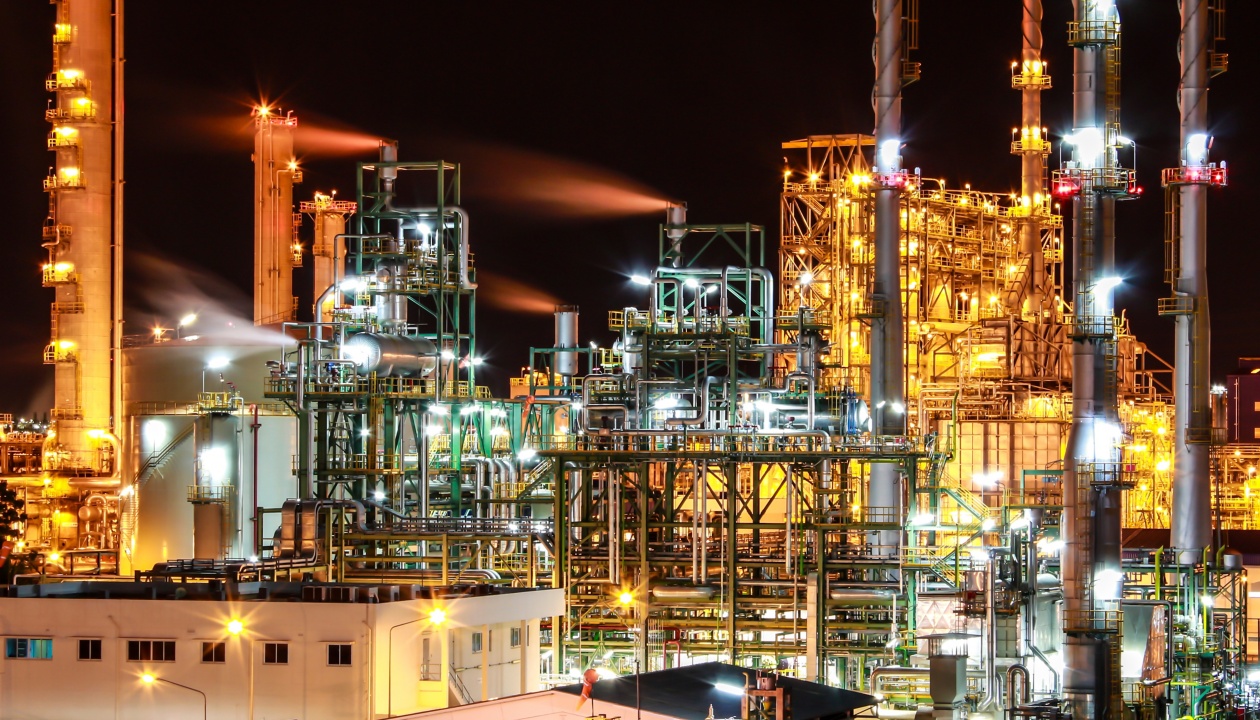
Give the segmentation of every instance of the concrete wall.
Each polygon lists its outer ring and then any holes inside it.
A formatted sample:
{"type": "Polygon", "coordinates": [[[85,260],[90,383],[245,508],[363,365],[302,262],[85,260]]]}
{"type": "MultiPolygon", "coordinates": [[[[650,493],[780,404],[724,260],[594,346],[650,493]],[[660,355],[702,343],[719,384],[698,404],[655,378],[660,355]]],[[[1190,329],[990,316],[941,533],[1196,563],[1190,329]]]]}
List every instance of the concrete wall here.
{"type": "MultiPolygon", "coordinates": [[[[0,598],[0,634],[7,638],[52,638],[52,659],[9,658],[0,650],[0,718],[30,720],[75,717],[149,719],[199,716],[205,692],[209,719],[232,720],[251,718],[304,718],[308,720],[365,720],[447,706],[446,670],[439,681],[421,682],[422,633],[454,642],[473,624],[505,629],[526,620],[536,629],[538,617],[558,614],[563,604],[562,590],[545,590],[499,596],[370,604],[294,602],[47,598],[0,598]],[[176,643],[175,662],[134,662],[127,659],[128,640],[170,640],[176,643]],[[351,666],[328,666],[328,643],[352,644],[351,666]],[[288,642],[288,665],[264,664],[266,642],[288,642]],[[202,663],[202,641],[226,643],[225,663],[202,663]],[[101,660],[78,660],[79,638],[101,639],[101,660]],[[437,628],[427,619],[434,606],[444,608],[448,620],[437,628]],[[226,626],[235,617],[245,625],[242,634],[230,635],[226,626]],[[146,672],[170,682],[143,683],[140,677],[146,672]]],[[[489,666],[484,680],[478,672],[470,690],[479,693],[482,681],[490,688],[518,688],[521,666],[507,661],[489,666]]],[[[527,689],[538,690],[538,647],[536,633],[526,655],[527,689]]]]}

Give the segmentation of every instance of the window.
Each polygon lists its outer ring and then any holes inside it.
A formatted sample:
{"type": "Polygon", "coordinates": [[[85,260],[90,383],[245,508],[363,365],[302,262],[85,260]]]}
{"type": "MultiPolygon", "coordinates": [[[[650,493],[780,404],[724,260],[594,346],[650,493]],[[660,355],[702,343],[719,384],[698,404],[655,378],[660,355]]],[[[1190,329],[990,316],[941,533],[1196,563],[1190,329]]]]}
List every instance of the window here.
{"type": "Polygon", "coordinates": [[[333,666],[348,666],[352,665],[352,644],[328,644],[328,665],[333,666]]]}
{"type": "Polygon", "coordinates": [[[520,647],[521,643],[521,630],[518,626],[510,629],[510,645],[514,648],[520,647]]]}
{"type": "Polygon", "coordinates": [[[480,653],[482,650],[482,632],[473,632],[471,638],[472,653],[480,653]]]}
{"type": "Polygon", "coordinates": [[[264,664],[275,665],[283,665],[288,664],[288,644],[280,642],[270,642],[264,644],[264,664]]]}
{"type": "Polygon", "coordinates": [[[6,638],[6,657],[13,659],[52,659],[53,655],[52,642],[51,638],[6,638]]]}
{"type": "Polygon", "coordinates": [[[202,663],[225,663],[226,659],[226,643],[219,641],[207,641],[202,643],[202,663]]]}
{"type": "Polygon", "coordinates": [[[97,661],[102,660],[102,641],[99,639],[80,639],[78,642],[78,660],[97,661]]]}
{"type": "Polygon", "coordinates": [[[133,662],[175,662],[175,642],[158,640],[128,640],[128,661],[133,662]]]}

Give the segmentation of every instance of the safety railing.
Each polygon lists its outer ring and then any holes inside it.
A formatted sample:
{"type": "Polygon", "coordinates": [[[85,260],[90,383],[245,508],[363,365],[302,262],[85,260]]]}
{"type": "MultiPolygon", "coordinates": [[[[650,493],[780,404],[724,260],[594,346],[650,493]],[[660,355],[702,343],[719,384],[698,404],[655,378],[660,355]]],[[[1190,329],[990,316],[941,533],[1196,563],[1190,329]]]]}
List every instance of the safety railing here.
{"type": "Polygon", "coordinates": [[[206,485],[190,485],[187,489],[187,499],[190,503],[199,504],[225,504],[229,502],[233,493],[233,486],[227,485],[210,486],[206,485]]]}

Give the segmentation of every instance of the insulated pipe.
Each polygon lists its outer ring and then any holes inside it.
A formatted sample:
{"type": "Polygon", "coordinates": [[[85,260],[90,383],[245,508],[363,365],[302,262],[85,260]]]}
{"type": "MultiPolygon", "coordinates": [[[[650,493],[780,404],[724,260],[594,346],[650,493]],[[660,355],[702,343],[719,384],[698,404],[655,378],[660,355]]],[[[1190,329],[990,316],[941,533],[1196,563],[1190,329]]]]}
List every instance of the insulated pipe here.
{"type": "MultiPolygon", "coordinates": [[[[1178,275],[1175,279],[1175,296],[1189,298],[1194,312],[1175,316],[1175,366],[1174,370],[1175,444],[1171,533],[1171,545],[1180,552],[1179,563],[1192,564],[1211,539],[1211,494],[1209,470],[1209,445],[1198,438],[1190,443],[1191,430],[1204,434],[1210,427],[1210,329],[1206,265],[1206,186],[1202,184],[1180,185],[1180,238],[1178,275]]],[[[1191,144],[1201,140],[1206,144],[1209,34],[1209,0],[1180,0],[1181,28],[1179,48],[1181,75],[1179,92],[1181,156],[1181,167],[1206,166],[1206,157],[1192,157],[1191,144]]]]}
{"type": "Polygon", "coordinates": [[[792,546],[792,520],[794,496],[793,489],[793,467],[790,463],[785,466],[784,482],[785,492],[785,532],[784,537],[785,571],[790,577],[793,569],[792,546]]]}
{"type": "Polygon", "coordinates": [[[1007,696],[1006,708],[1009,712],[1020,705],[1029,702],[1031,697],[1030,678],[1027,668],[1023,664],[1016,663],[1007,668],[1007,696]],[[1015,700],[1016,677],[1019,678],[1020,699],[1018,704],[1015,700]]]}
{"type": "MultiPolygon", "coordinates": [[[[901,436],[906,434],[902,300],[900,276],[900,188],[889,183],[875,189],[875,270],[871,298],[882,305],[871,325],[871,384],[870,393],[874,435],[901,436]]],[[[878,172],[885,175],[900,172],[902,60],[902,0],[877,0],[875,8],[877,33],[876,47],[875,128],[878,172]]],[[[875,463],[870,472],[868,503],[871,507],[893,508],[900,504],[900,470],[896,463],[875,463]]],[[[871,538],[880,554],[894,556],[899,553],[901,533],[895,530],[871,532],[871,538]]]]}
{"type": "Polygon", "coordinates": [[[308,499],[314,497],[314,457],[315,451],[313,410],[307,407],[305,392],[307,381],[308,357],[314,341],[307,339],[299,341],[295,383],[295,402],[299,417],[299,455],[300,461],[299,498],[308,499]]]}
{"type": "Polygon", "coordinates": [[[470,258],[470,221],[468,213],[461,206],[449,205],[440,209],[436,207],[416,207],[398,208],[399,211],[418,214],[438,215],[435,234],[445,235],[445,219],[439,213],[453,213],[459,218],[461,229],[458,261],[459,269],[459,289],[472,290],[477,289],[477,284],[471,281],[469,276],[470,258]]]}

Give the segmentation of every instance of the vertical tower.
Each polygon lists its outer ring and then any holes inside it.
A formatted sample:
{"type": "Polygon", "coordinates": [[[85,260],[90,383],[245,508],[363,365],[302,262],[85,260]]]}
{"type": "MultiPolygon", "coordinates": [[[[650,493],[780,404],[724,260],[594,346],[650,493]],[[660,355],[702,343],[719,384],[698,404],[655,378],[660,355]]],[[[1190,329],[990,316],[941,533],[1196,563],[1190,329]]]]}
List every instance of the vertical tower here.
{"type": "MultiPolygon", "coordinates": [[[[871,379],[870,400],[873,435],[906,435],[904,333],[901,273],[901,195],[908,179],[901,167],[901,93],[903,78],[902,0],[879,0],[875,6],[877,35],[876,45],[875,130],[876,152],[875,177],[875,264],[871,295],[871,379]]],[[[901,506],[900,470],[894,463],[877,463],[871,468],[869,505],[886,513],[901,506]]],[[[874,541],[881,551],[895,554],[901,533],[883,530],[874,541]]]]}
{"type": "Polygon", "coordinates": [[[49,195],[49,216],[43,229],[44,246],[50,255],[43,269],[43,285],[55,289],[50,343],[44,354],[45,363],[55,365],[55,403],[51,414],[56,426],[45,449],[45,467],[53,471],[76,476],[114,474],[117,450],[111,428],[111,392],[114,388],[111,354],[116,327],[116,299],[122,288],[115,281],[115,225],[120,209],[115,206],[115,87],[116,37],[112,0],[56,0],[53,67],[45,86],[54,95],[45,114],[52,127],[47,144],[54,155],[54,166],[43,184],[49,195]]]}
{"type": "Polygon", "coordinates": [[[1123,574],[1120,570],[1120,498],[1125,481],[1121,456],[1122,433],[1118,415],[1118,357],[1114,289],[1119,282],[1114,269],[1115,201],[1138,195],[1133,172],[1121,167],[1117,156],[1124,141],[1119,133],[1120,23],[1113,0],[1075,0],[1075,20],[1069,24],[1068,39],[1074,50],[1074,128],[1067,141],[1073,145],[1072,157],[1055,176],[1055,193],[1073,201],[1073,232],[1072,421],[1064,460],[1063,559],[1065,655],[1064,692],[1076,719],[1118,717],[1120,710],[1117,601],[1123,593],[1123,574]]]}
{"type": "Polygon", "coordinates": [[[1179,94],[1181,155],[1179,167],[1164,170],[1166,213],[1166,278],[1173,296],[1159,301],[1159,313],[1175,320],[1174,396],[1176,415],[1171,542],[1188,564],[1196,563],[1211,540],[1209,456],[1212,425],[1210,403],[1210,329],[1206,269],[1206,187],[1226,184],[1226,164],[1208,164],[1207,94],[1210,75],[1225,71],[1224,56],[1212,51],[1212,15],[1219,19],[1221,13],[1207,0],[1181,0],[1180,71],[1179,94]]]}
{"type": "Polygon", "coordinates": [[[1039,321],[1044,319],[1043,308],[1045,300],[1046,271],[1042,248],[1041,224],[1048,211],[1048,198],[1044,196],[1043,180],[1045,172],[1045,159],[1051,148],[1041,125],[1041,92],[1051,88],[1051,80],[1042,57],[1042,0],[1023,0],[1021,61],[1012,64],[1012,87],[1021,93],[1021,127],[1016,130],[1011,152],[1021,158],[1021,192],[1017,211],[1021,255],[1025,264],[1020,270],[1024,280],[1022,311],[1024,315],[1039,321]]]}
{"type": "Polygon", "coordinates": [[[256,126],[254,155],[255,186],[254,324],[270,324],[292,320],[294,316],[294,301],[292,287],[293,185],[302,180],[293,151],[293,132],[298,120],[291,112],[283,115],[267,106],[258,106],[252,112],[256,126]]]}
{"type": "Polygon", "coordinates": [[[304,201],[300,203],[300,212],[312,215],[314,222],[314,242],[312,248],[314,267],[313,298],[317,301],[335,283],[337,271],[336,266],[338,260],[344,261],[345,257],[344,241],[337,238],[345,233],[346,217],[357,210],[357,202],[336,200],[336,190],[327,195],[316,191],[313,201],[304,201]]]}

